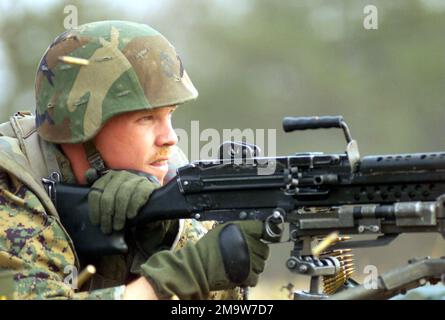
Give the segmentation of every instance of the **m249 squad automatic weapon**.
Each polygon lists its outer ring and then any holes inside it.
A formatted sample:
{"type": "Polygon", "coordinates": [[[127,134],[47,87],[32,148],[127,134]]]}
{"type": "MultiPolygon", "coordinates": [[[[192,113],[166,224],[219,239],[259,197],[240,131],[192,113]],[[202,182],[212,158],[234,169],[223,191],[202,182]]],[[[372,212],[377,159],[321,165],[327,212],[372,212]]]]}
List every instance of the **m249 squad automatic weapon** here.
{"type": "MultiPolygon", "coordinates": [[[[319,117],[285,117],[283,127],[286,132],[300,130],[326,128],[342,128],[347,142],[346,152],[337,154],[305,153],[274,157],[259,157],[259,147],[245,143],[228,142],[221,145],[219,159],[194,162],[177,170],[177,176],[164,186],[153,193],[136,218],[128,221],[129,227],[158,220],[190,218],[223,222],[252,219],[264,221],[265,229],[271,238],[279,238],[286,229],[289,233],[289,240],[295,245],[285,266],[292,272],[310,277],[310,291],[293,291],[293,299],[323,299],[328,297],[342,299],[386,298],[427,281],[437,283],[445,272],[445,259],[426,259],[412,262],[407,267],[379,276],[376,289],[370,291],[350,278],[354,270],[351,248],[387,245],[401,233],[437,232],[444,236],[445,224],[445,152],[381,155],[360,157],[356,141],[352,139],[349,129],[341,116],[324,116],[319,117]],[[372,240],[351,240],[350,235],[375,235],[372,240]]],[[[57,176],[45,180],[45,184],[56,206],[63,224],[71,236],[80,255],[106,255],[126,252],[127,248],[122,232],[107,236],[89,222],[87,200],[89,188],[59,183],[57,176]]]]}

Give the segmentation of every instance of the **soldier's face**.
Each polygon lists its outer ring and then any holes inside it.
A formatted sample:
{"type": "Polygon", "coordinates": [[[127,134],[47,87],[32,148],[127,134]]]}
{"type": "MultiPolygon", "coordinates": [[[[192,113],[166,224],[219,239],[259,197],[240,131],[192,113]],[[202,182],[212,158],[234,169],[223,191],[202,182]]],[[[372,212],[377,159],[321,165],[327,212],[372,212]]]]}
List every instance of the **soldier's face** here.
{"type": "Polygon", "coordinates": [[[167,162],[170,155],[171,146],[175,145],[178,140],[171,123],[171,116],[176,107],[165,107],[152,110],[131,112],[116,116],[109,120],[96,136],[94,140],[97,149],[100,153],[107,166],[112,169],[132,169],[142,171],[153,175],[162,183],[168,170],[168,166],[167,162]]]}

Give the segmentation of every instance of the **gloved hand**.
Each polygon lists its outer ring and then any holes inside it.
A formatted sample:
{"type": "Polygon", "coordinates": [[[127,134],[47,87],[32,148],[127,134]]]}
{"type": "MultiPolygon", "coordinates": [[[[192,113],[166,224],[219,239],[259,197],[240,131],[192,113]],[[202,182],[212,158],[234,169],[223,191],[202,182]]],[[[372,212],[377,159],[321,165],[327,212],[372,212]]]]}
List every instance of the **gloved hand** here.
{"type": "Polygon", "coordinates": [[[134,229],[132,234],[136,245],[142,255],[142,260],[139,260],[138,267],[144,262],[153,254],[158,251],[170,249],[175,240],[179,230],[179,220],[165,220],[161,221],[155,221],[148,224],[137,226],[134,229]]]}
{"type": "Polygon", "coordinates": [[[140,209],[148,200],[151,194],[155,189],[161,187],[158,183],[150,181],[147,177],[141,176],[131,172],[123,170],[115,171],[111,170],[93,183],[88,198],[90,219],[93,225],[100,225],[102,232],[109,234],[113,230],[119,231],[123,229],[125,225],[126,219],[131,219],[135,217],[140,209]]]}
{"type": "Polygon", "coordinates": [[[161,251],[154,254],[141,267],[141,272],[151,284],[159,298],[169,298],[173,295],[177,295],[181,299],[205,299],[211,291],[229,289],[239,286],[253,286],[257,284],[259,275],[264,269],[269,253],[268,245],[260,241],[263,234],[263,223],[259,221],[242,221],[244,222],[228,223],[220,225],[210,231],[195,244],[189,243],[183,248],[175,252],[169,251],[161,251]]]}

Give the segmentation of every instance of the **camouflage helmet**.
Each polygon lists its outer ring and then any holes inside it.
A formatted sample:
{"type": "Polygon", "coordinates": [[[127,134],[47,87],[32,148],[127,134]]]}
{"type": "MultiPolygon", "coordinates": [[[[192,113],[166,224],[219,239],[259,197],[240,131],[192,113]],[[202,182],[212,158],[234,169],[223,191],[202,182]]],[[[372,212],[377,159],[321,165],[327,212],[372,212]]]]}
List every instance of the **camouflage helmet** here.
{"type": "Polygon", "coordinates": [[[196,98],[198,94],[183,67],[182,63],[173,46],[157,31],[146,25],[122,21],[102,21],[86,24],[65,32],[58,36],[48,48],[41,60],[37,72],[35,84],[36,104],[36,128],[42,138],[53,143],[81,143],[92,139],[102,127],[111,117],[124,112],[135,111],[180,104],[196,98]]]}

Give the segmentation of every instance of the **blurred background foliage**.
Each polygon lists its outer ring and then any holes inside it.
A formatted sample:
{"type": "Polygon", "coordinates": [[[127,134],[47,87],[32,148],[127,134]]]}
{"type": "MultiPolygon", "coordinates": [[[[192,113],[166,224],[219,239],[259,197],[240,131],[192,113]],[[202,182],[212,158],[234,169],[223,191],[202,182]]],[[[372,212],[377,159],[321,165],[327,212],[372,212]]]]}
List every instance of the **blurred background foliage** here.
{"type": "MultiPolygon", "coordinates": [[[[281,129],[281,119],[285,116],[343,114],[363,154],[421,152],[443,150],[445,91],[445,1],[437,0],[306,0],[243,0],[183,1],[177,0],[97,1],[1,0],[0,5],[0,119],[5,122],[15,110],[34,110],[33,81],[38,62],[44,51],[56,36],[64,30],[65,6],[71,4],[77,7],[79,24],[99,20],[119,19],[147,23],[160,31],[175,45],[200,95],[198,100],[179,108],[175,115],[174,125],[190,132],[190,121],[199,120],[200,129],[214,128],[221,132],[225,128],[277,129],[277,154],[309,151],[342,152],[346,146],[341,132],[327,131],[284,134],[281,129]],[[363,28],[364,7],[371,4],[378,8],[378,30],[367,30],[363,28]]],[[[408,257],[445,254],[444,240],[434,235],[405,235],[386,248],[355,250],[357,261],[357,279],[364,279],[363,268],[368,264],[375,264],[380,272],[405,263],[408,257]]],[[[258,287],[251,291],[253,298],[282,298],[287,295],[279,290],[281,286],[293,281],[300,290],[308,287],[307,280],[290,274],[284,265],[291,245],[274,245],[271,259],[258,287]]]]}

